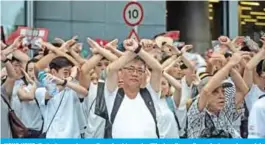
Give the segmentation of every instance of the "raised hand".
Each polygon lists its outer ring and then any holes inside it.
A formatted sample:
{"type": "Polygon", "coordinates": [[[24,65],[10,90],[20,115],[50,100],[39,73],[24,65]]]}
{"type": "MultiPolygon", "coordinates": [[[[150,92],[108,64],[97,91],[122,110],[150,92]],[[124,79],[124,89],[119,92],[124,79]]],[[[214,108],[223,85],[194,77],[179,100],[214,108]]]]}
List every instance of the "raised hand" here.
{"type": "Polygon", "coordinates": [[[24,69],[25,68],[20,68],[20,69],[23,73],[27,81],[32,85],[36,85],[36,83],[28,74],[24,69]]]}
{"type": "Polygon", "coordinates": [[[21,44],[23,40],[24,36],[18,36],[14,41],[12,44],[12,45],[14,48],[18,48],[21,44]]]}
{"type": "Polygon", "coordinates": [[[123,45],[126,50],[134,52],[138,47],[139,45],[136,40],[132,39],[126,39],[125,41],[124,39],[123,45]]]}
{"type": "Polygon", "coordinates": [[[233,65],[237,65],[243,58],[245,58],[249,57],[249,52],[244,52],[241,51],[234,53],[232,57],[230,58],[229,63],[233,65]]]}
{"type": "Polygon", "coordinates": [[[142,45],[144,49],[144,50],[148,51],[152,50],[155,44],[152,40],[148,39],[142,39],[140,42],[142,45]]]}
{"type": "Polygon", "coordinates": [[[115,49],[116,48],[118,43],[118,39],[114,39],[114,40],[110,42],[105,45],[105,48],[109,50],[111,49],[115,49]]]}
{"type": "Polygon", "coordinates": [[[78,66],[75,66],[71,68],[71,76],[74,78],[76,78],[80,69],[79,68],[78,66]]]}
{"type": "Polygon", "coordinates": [[[102,48],[98,43],[90,38],[87,38],[87,41],[91,48],[91,51],[95,54],[99,53],[99,49],[102,48]]]}
{"type": "Polygon", "coordinates": [[[226,45],[230,45],[231,44],[231,40],[226,36],[220,36],[218,39],[221,44],[226,45]]]}
{"type": "Polygon", "coordinates": [[[193,48],[193,45],[185,45],[181,50],[182,53],[184,53],[193,48]]]}

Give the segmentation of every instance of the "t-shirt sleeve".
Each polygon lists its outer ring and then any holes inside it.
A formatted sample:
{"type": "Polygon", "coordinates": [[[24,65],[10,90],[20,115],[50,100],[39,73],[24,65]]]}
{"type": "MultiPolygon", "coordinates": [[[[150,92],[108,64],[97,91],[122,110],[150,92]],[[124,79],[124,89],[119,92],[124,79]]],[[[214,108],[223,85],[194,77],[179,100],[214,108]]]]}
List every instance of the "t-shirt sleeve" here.
{"type": "Polygon", "coordinates": [[[254,104],[252,109],[250,113],[249,119],[249,123],[248,128],[249,133],[248,137],[251,138],[265,138],[265,127],[264,123],[265,115],[265,109],[264,104],[265,100],[259,100],[254,104]]]}
{"type": "Polygon", "coordinates": [[[45,105],[45,97],[46,89],[44,88],[38,88],[35,92],[35,96],[40,106],[41,105],[45,105]]]}
{"type": "Polygon", "coordinates": [[[258,89],[259,89],[257,85],[253,84],[250,90],[246,96],[245,99],[246,104],[249,111],[251,111],[252,108],[254,103],[258,100],[258,96],[257,93],[258,89]]]}

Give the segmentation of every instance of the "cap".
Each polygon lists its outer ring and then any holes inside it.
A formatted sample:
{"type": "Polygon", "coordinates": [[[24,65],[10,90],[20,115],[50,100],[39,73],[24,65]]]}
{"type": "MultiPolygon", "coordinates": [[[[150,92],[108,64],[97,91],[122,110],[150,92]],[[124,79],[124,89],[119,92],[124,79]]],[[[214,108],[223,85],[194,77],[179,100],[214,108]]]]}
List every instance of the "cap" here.
{"type": "Polygon", "coordinates": [[[161,48],[162,46],[166,44],[172,46],[173,46],[173,39],[169,37],[161,36],[160,36],[156,38],[155,41],[157,45],[157,46],[161,48]]]}
{"type": "Polygon", "coordinates": [[[95,41],[101,46],[105,46],[108,42],[107,40],[97,38],[95,41]]]}

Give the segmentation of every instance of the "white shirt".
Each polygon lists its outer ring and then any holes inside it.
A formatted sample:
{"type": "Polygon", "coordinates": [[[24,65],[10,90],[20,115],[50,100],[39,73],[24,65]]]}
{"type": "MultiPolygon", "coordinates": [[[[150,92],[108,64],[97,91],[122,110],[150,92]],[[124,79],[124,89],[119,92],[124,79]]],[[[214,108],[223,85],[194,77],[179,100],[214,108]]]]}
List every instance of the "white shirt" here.
{"type": "MultiPolygon", "coordinates": [[[[21,104],[21,115],[20,119],[27,128],[31,128],[35,130],[40,130],[43,122],[41,118],[41,114],[40,109],[37,104],[35,100],[31,100],[33,101],[22,101],[21,104]]],[[[24,87],[25,90],[29,92],[29,91],[32,87],[31,85],[27,85],[29,86],[24,87]]]]}
{"type": "Polygon", "coordinates": [[[248,138],[265,138],[265,98],[260,98],[262,99],[257,100],[255,104],[254,104],[250,113],[249,120],[248,130],[249,132],[248,138]]]}
{"type": "Polygon", "coordinates": [[[11,100],[11,106],[17,116],[17,117],[21,118],[22,117],[21,113],[22,115],[21,111],[22,113],[21,109],[22,110],[21,106],[21,102],[17,94],[19,88],[23,85],[24,85],[24,84],[23,80],[19,79],[20,80],[16,80],[13,88],[11,100]]]}
{"type": "Polygon", "coordinates": [[[265,91],[262,91],[257,85],[253,84],[250,90],[246,96],[245,95],[245,100],[247,107],[249,111],[250,112],[252,108],[254,103],[258,100],[259,96],[263,95],[264,93],[265,95],[265,91]]]}
{"type": "MultiPolygon", "coordinates": [[[[152,116],[145,103],[140,94],[139,92],[136,97],[137,98],[132,99],[128,98],[129,97],[125,95],[123,100],[118,111],[112,126],[112,137],[115,138],[157,138],[156,131],[156,126],[152,116]]],[[[105,95],[106,104],[108,111],[109,117],[111,114],[112,110],[117,92],[118,92],[118,88],[113,92],[109,92],[109,91],[105,85],[104,93],[105,95]]],[[[158,109],[157,103],[159,96],[160,98],[160,93],[156,93],[149,84],[146,87],[149,92],[154,102],[156,110],[158,109]]]]}
{"type": "MultiPolygon", "coordinates": [[[[45,113],[44,117],[45,121],[44,126],[44,132],[46,132],[51,121],[56,111],[63,96],[64,94],[64,97],[61,103],[61,105],[49,129],[46,136],[48,138],[80,138],[80,127],[78,119],[80,119],[79,118],[76,112],[76,107],[79,102],[78,96],[76,92],[68,88],[65,88],[65,89],[54,96],[50,99],[49,100],[45,108],[45,113]]],[[[40,105],[45,106],[45,97],[46,89],[44,88],[38,88],[35,95],[40,105]]]]}
{"type": "Polygon", "coordinates": [[[104,138],[105,123],[105,119],[104,119],[99,116],[98,116],[94,113],[95,111],[96,99],[95,101],[97,94],[97,88],[98,88],[96,84],[91,83],[90,85],[89,92],[88,96],[85,98],[84,103],[84,108],[86,116],[87,122],[86,137],[91,138],[104,138]]]}
{"type": "MultiPolygon", "coordinates": [[[[182,129],[185,128],[186,124],[187,111],[186,104],[187,101],[190,97],[191,99],[191,86],[188,86],[186,81],[186,77],[183,77],[181,80],[181,95],[180,102],[179,106],[176,111],[176,114],[179,120],[180,125],[182,129]]],[[[184,133],[183,131],[182,133],[184,133]]]]}
{"type": "Polygon", "coordinates": [[[159,125],[158,126],[159,130],[160,138],[179,138],[179,132],[177,123],[174,117],[174,114],[169,108],[165,98],[162,98],[158,101],[159,111],[161,113],[157,114],[159,115],[158,122],[159,125]]]}

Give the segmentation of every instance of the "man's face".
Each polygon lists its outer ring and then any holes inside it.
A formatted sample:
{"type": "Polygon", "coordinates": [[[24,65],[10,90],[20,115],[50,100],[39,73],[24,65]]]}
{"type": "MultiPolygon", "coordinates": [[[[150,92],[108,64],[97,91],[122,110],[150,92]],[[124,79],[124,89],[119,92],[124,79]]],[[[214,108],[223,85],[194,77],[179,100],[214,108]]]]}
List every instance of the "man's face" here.
{"type": "Polygon", "coordinates": [[[135,60],[125,66],[122,70],[121,76],[124,84],[125,85],[132,87],[140,87],[141,83],[142,85],[143,79],[143,78],[145,70],[145,65],[139,60],[135,60]]]}
{"type": "Polygon", "coordinates": [[[223,87],[218,87],[218,88],[214,90],[210,96],[209,102],[208,109],[209,110],[212,112],[219,112],[224,108],[226,100],[225,101],[224,91],[223,87]]]}
{"type": "Polygon", "coordinates": [[[97,74],[100,74],[100,72],[106,69],[109,64],[109,61],[105,59],[103,60],[102,60],[96,65],[95,70],[97,74]]]}
{"type": "Polygon", "coordinates": [[[20,76],[22,75],[22,71],[21,70],[22,66],[21,62],[15,61],[13,61],[12,64],[17,75],[20,76]]]}
{"type": "Polygon", "coordinates": [[[52,74],[57,77],[61,79],[63,79],[69,77],[71,73],[71,70],[72,66],[66,66],[68,67],[64,67],[60,69],[57,71],[54,69],[52,69],[52,74]]]}
{"type": "Polygon", "coordinates": [[[264,91],[265,89],[265,72],[262,72],[260,76],[259,77],[261,81],[261,86],[263,89],[264,91]]]}

